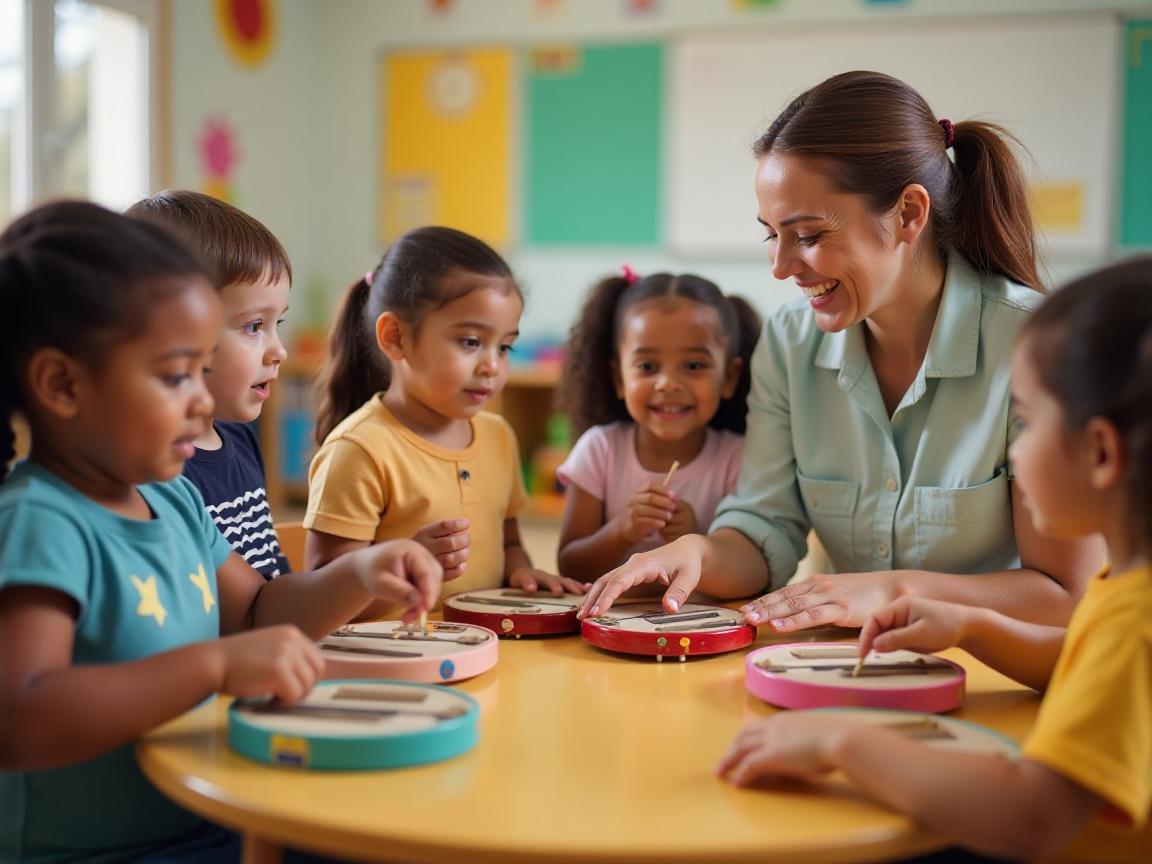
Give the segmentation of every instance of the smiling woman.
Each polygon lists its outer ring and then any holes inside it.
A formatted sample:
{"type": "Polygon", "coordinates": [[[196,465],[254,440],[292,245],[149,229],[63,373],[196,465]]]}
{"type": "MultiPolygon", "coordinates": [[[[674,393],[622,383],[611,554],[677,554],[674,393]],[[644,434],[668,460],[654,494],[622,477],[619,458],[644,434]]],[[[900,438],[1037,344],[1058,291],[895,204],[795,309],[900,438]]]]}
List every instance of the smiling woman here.
{"type": "Polygon", "coordinates": [[[775,277],[794,280],[805,296],[770,318],[753,359],[746,442],[736,491],[721,503],[708,535],[688,534],[603,576],[589,593],[581,614],[602,614],[621,592],[644,581],[670,583],[664,605],[676,609],[694,588],[725,599],[778,589],[744,608],[750,621],[781,631],[826,624],[857,626],[886,601],[907,592],[996,608],[1016,617],[1064,624],[1099,558],[1093,541],[1061,542],[1037,536],[1011,483],[1007,452],[1012,430],[1008,362],[1015,334],[1041,298],[1032,225],[1021,172],[1004,131],[985,122],[940,120],[919,94],[902,82],[879,73],[855,72],[835,76],[795,98],[755,144],[758,221],[764,226],[775,277]],[[833,571],[784,588],[803,553],[810,528],[827,548],[833,571]]]}

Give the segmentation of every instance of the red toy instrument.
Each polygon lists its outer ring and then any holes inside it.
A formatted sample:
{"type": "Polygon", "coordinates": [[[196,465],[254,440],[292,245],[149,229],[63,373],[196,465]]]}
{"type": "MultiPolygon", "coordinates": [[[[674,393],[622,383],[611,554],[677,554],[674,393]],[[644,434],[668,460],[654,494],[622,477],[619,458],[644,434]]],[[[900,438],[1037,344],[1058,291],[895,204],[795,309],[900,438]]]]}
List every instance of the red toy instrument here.
{"type": "Polygon", "coordinates": [[[742,612],[724,607],[699,604],[686,604],[676,613],[668,613],[659,602],[619,604],[607,614],[583,620],[581,630],[582,636],[589,644],[612,651],[653,656],[659,661],[666,656],[676,656],[683,662],[687,656],[716,654],[740,649],[751,643],[756,637],[756,628],[746,623],[742,612]]]}
{"type": "Polygon", "coordinates": [[[451,595],[443,602],[443,616],[446,621],[483,626],[502,636],[573,634],[579,631],[580,627],[576,615],[584,599],[583,595],[569,594],[555,595],[545,591],[531,593],[518,589],[505,588],[472,591],[451,595]]]}

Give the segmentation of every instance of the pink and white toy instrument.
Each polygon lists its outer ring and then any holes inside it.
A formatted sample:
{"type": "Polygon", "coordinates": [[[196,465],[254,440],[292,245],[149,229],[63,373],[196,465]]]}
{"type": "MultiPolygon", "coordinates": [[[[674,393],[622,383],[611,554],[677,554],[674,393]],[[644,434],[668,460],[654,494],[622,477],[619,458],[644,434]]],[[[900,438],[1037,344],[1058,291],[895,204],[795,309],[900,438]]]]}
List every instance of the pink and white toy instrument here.
{"type": "Polygon", "coordinates": [[[493,667],[498,657],[498,639],[493,631],[474,625],[429,621],[426,630],[399,621],[360,622],[345,626],[321,640],[319,645],[326,661],[325,679],[386,679],[427,683],[449,683],[473,677],[493,667]]]}
{"type": "Polygon", "coordinates": [[[853,675],[857,659],[856,645],[843,643],[791,643],[769,646],[750,652],[745,659],[745,684],[748,691],[767,702],[783,708],[861,707],[895,709],[936,713],[953,710],[963,703],[965,691],[965,672],[961,666],[939,657],[908,651],[896,651],[883,654],[872,652],[867,656],[858,676],[853,675]]]}

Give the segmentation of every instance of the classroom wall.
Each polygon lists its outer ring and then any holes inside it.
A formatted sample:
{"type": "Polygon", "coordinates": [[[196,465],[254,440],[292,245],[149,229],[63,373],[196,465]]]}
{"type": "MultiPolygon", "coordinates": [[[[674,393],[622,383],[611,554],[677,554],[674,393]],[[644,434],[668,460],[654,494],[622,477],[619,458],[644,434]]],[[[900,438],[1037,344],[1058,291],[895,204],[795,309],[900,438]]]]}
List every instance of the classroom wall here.
{"type": "MultiPolygon", "coordinates": [[[[884,28],[895,19],[1104,11],[1148,17],[1152,0],[916,0],[870,4],[862,0],[779,1],[774,8],[742,10],[731,0],[658,0],[653,14],[626,14],[626,0],[457,0],[447,14],[434,12],[427,0],[277,0],[280,33],[271,59],[254,71],[247,71],[226,55],[214,30],[212,0],[182,0],[173,3],[172,99],[175,184],[201,188],[193,141],[205,115],[219,111],[236,127],[242,153],[233,200],[267,222],[284,240],[296,266],[297,285],[292,322],[324,323],[344,286],[379,257],[379,63],[385,49],[495,43],[522,46],[557,40],[622,40],[765,28],[811,28],[825,22],[859,22],[860,28],[884,28]]],[[[685,256],[651,246],[526,248],[508,249],[510,260],[530,293],[523,329],[526,334],[562,336],[571,323],[586,287],[626,261],[642,273],[660,269],[698,272],[753,300],[765,313],[797,293],[792,285],[773,281],[767,262],[754,256],[685,256]]],[[[1081,272],[1109,256],[1056,254],[1047,261],[1056,281],[1081,272]]],[[[748,156],[748,203],[750,219],[755,207],[751,181],[755,162],[748,156]]],[[[950,58],[960,75],[963,58],[950,58]]],[[[949,106],[933,106],[944,117],[949,106]]]]}

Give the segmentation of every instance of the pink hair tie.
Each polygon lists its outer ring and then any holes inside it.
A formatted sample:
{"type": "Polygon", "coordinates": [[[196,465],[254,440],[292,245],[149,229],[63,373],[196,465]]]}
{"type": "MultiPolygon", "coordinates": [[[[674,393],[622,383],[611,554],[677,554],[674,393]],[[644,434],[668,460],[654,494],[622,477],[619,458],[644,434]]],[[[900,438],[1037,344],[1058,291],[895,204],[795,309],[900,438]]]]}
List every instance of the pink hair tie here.
{"type": "Polygon", "coordinates": [[[622,275],[626,282],[630,286],[635,284],[639,277],[637,273],[628,265],[624,264],[621,268],[622,275]]]}
{"type": "Polygon", "coordinates": [[[955,134],[955,128],[953,123],[948,119],[940,119],[938,122],[945,132],[945,149],[949,149],[953,146],[955,134]]]}
{"type": "Polygon", "coordinates": [[[370,287],[372,283],[374,272],[374,270],[370,270],[365,273],[364,280],[366,284],[370,287]]]}

